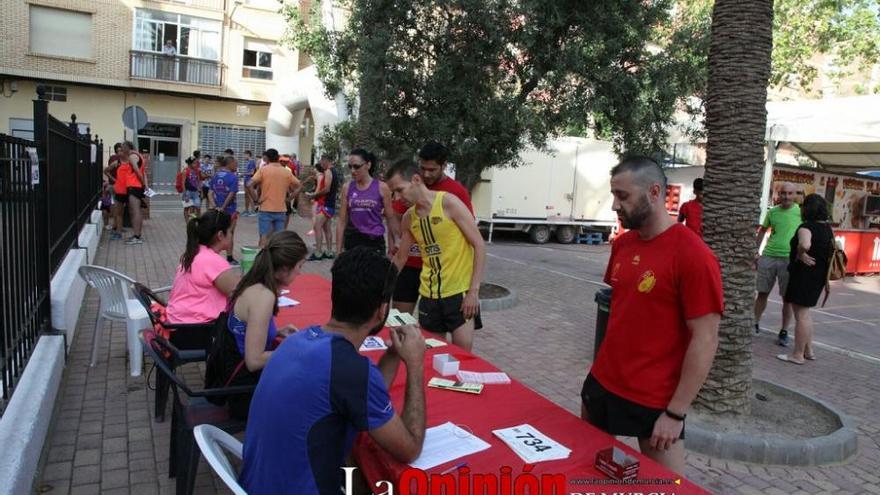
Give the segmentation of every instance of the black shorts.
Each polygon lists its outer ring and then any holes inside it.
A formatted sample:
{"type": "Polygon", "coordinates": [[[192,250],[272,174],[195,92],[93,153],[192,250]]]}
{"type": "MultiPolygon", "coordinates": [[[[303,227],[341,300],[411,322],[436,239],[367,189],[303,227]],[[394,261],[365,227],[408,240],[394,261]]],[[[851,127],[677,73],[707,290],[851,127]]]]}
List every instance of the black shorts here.
{"type": "MultiPolygon", "coordinates": [[[[590,373],[584,382],[581,394],[582,400],[587,410],[587,421],[594,426],[612,435],[635,437],[646,439],[652,436],[655,423],[664,410],[651,408],[632,402],[609,391],[600,384],[590,373]]],[[[683,424],[680,440],[685,438],[685,429],[683,424]]]]}
{"type": "Polygon", "coordinates": [[[145,199],[145,192],[144,188],[136,187],[129,187],[127,190],[127,196],[133,196],[141,200],[145,199]]]}
{"type": "Polygon", "coordinates": [[[128,198],[128,194],[122,194],[114,193],[114,200],[119,204],[127,204],[128,198]]]}
{"type": "MultiPolygon", "coordinates": [[[[461,311],[461,305],[464,297],[464,293],[439,299],[433,299],[422,297],[419,303],[418,312],[419,323],[422,328],[431,332],[444,334],[453,331],[466,323],[466,319],[461,311]]],[[[474,330],[482,329],[482,321],[479,312],[474,316],[474,330]]]]}
{"type": "Polygon", "coordinates": [[[420,279],[421,267],[415,267],[405,266],[401,271],[398,276],[393,297],[393,302],[412,303],[416,303],[419,296],[420,279]]]}
{"type": "Polygon", "coordinates": [[[350,250],[358,246],[365,246],[377,250],[380,254],[385,255],[386,253],[386,249],[385,238],[381,236],[376,237],[364,234],[355,229],[348,228],[344,230],[343,241],[343,246],[345,250],[350,250]]]}

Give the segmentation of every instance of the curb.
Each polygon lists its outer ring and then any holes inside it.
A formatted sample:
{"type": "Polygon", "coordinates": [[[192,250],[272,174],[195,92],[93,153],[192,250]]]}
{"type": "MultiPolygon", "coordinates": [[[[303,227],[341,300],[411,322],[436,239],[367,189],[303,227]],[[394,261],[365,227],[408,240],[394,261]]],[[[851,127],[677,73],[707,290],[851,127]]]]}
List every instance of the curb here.
{"type": "Polygon", "coordinates": [[[698,423],[689,423],[686,427],[685,447],[692,451],[718,458],[761,464],[771,464],[795,466],[816,466],[844,461],[858,451],[856,425],[850,418],[827,403],[809,395],[778,384],[761,380],[755,380],[804,398],[817,404],[838,419],[840,427],[830,434],[808,439],[768,439],[737,433],[720,433],[698,423]]]}
{"type": "Polygon", "coordinates": [[[498,284],[491,284],[508,290],[509,294],[501,298],[485,299],[480,299],[480,307],[481,311],[498,311],[514,307],[518,302],[517,294],[515,290],[498,284]]]}

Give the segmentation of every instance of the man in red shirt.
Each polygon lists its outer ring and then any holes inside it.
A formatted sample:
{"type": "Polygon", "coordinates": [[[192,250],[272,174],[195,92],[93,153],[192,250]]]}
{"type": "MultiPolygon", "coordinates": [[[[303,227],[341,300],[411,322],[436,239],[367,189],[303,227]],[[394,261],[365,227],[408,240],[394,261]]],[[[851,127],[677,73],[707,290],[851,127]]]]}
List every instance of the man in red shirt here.
{"type": "Polygon", "coordinates": [[[703,205],[703,178],[698,178],[693,181],[693,190],[695,195],[695,199],[684,203],[679,210],[678,222],[682,222],[702,239],[703,237],[702,221],[703,205]]]}
{"type": "Polygon", "coordinates": [[[683,443],[685,415],[704,382],[713,361],[718,342],[718,327],[724,306],[719,263],[712,252],[691,230],[671,219],[665,209],[666,178],[657,163],[646,157],[627,158],[612,169],[611,190],[614,198],[613,207],[624,227],[630,230],[615,240],[605,277],[613,292],[607,332],[583,386],[582,418],[612,435],[637,436],[642,453],[679,473],[685,472],[683,443]]]}
{"type": "MultiPolygon", "coordinates": [[[[459,198],[473,215],[473,209],[469,193],[463,185],[445,174],[445,170],[448,157],[448,150],[440,143],[431,140],[418,151],[420,176],[429,190],[449,192],[459,198]]],[[[422,265],[422,260],[417,243],[413,243],[406,264],[399,274],[393,297],[393,307],[401,312],[410,313],[414,310],[419,295],[420,277],[422,265]]],[[[399,220],[411,205],[407,204],[403,198],[395,198],[392,204],[395,213],[399,220]]],[[[396,232],[395,236],[400,238],[400,233],[396,232]]]]}

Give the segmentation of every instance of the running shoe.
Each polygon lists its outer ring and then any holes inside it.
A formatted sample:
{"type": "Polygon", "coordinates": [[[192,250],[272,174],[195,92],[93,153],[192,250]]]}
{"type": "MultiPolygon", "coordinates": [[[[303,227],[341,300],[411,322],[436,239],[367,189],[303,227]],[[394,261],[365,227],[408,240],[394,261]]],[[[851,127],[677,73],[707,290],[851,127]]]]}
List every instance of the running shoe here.
{"type": "Polygon", "coordinates": [[[127,245],[139,245],[144,243],[143,239],[139,237],[135,236],[133,236],[126,240],[125,243],[127,245]]]}

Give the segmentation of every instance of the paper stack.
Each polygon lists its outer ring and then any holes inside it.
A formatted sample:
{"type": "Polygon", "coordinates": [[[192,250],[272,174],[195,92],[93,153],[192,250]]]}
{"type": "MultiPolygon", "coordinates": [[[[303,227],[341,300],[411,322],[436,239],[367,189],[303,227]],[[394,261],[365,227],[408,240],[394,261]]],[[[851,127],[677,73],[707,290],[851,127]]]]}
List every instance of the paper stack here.
{"type": "Polygon", "coordinates": [[[480,394],[483,388],[483,384],[465,383],[443,379],[438,377],[434,377],[428,382],[428,386],[434,388],[438,388],[455,391],[474,394],[480,394]]]}
{"type": "Polygon", "coordinates": [[[479,438],[450,422],[441,425],[426,429],[421,455],[409,465],[413,467],[426,470],[465,456],[488,449],[491,445],[479,438]]]}
{"type": "Polygon", "coordinates": [[[502,372],[488,372],[484,373],[467,371],[462,370],[457,373],[457,377],[460,381],[470,383],[497,384],[510,384],[511,380],[507,374],[502,372]]]}
{"type": "Polygon", "coordinates": [[[503,441],[527,463],[534,463],[568,458],[572,451],[546,436],[530,425],[525,424],[517,426],[493,431],[493,433],[503,441]]]}
{"type": "Polygon", "coordinates": [[[417,325],[418,321],[410,314],[401,312],[396,309],[391,309],[388,317],[386,321],[386,325],[390,327],[399,327],[405,325],[417,325]]]}

